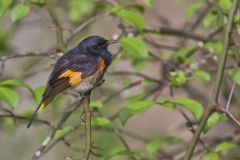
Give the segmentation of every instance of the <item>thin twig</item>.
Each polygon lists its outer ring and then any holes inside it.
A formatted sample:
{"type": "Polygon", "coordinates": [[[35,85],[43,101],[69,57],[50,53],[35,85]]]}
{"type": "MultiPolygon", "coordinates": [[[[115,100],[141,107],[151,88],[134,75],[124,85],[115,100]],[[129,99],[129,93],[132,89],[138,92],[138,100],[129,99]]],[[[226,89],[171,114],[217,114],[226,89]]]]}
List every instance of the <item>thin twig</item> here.
{"type": "Polygon", "coordinates": [[[35,153],[33,156],[33,159],[36,160],[38,159],[46,153],[49,151],[47,150],[45,150],[49,145],[55,135],[57,131],[57,130],[61,128],[65,122],[76,109],[79,108],[81,101],[82,100],[77,100],[77,101],[73,103],[71,107],[67,110],[59,121],[55,126],[54,124],[54,128],[53,130],[46,139],[35,153]]]}
{"type": "Polygon", "coordinates": [[[98,14],[88,19],[78,26],[72,33],[70,37],[66,39],[65,44],[69,44],[69,43],[72,39],[72,38],[76,36],[79,32],[90,24],[97,20],[99,18],[105,15],[106,14],[98,14]]]}
{"type": "Polygon", "coordinates": [[[207,39],[201,35],[194,34],[189,32],[187,32],[183,30],[173,28],[165,27],[161,27],[157,29],[150,29],[146,28],[143,30],[145,34],[155,34],[166,35],[170,35],[179,37],[184,38],[188,38],[193,40],[202,41],[204,42],[208,40],[207,39]]]}
{"type": "Polygon", "coordinates": [[[56,13],[55,12],[54,8],[51,3],[53,3],[49,0],[45,0],[46,6],[47,6],[47,10],[51,19],[54,24],[56,28],[56,33],[57,49],[58,49],[63,52],[67,51],[66,50],[65,46],[64,45],[63,34],[63,30],[62,25],[60,19],[56,13]]]}
{"type": "Polygon", "coordinates": [[[151,77],[142,73],[133,72],[129,71],[114,71],[116,72],[111,72],[107,74],[117,76],[125,75],[129,75],[134,76],[141,77],[148,80],[161,84],[162,84],[162,81],[151,77]]]}

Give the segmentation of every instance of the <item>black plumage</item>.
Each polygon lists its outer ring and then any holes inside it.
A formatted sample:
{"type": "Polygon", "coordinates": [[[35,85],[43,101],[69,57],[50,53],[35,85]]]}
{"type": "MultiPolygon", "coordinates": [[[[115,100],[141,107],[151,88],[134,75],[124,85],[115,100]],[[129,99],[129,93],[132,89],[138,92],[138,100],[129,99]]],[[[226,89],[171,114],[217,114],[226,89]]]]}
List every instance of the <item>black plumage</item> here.
{"type": "Polygon", "coordinates": [[[108,45],[116,41],[110,40],[105,40],[104,38],[97,36],[90,36],[79,43],[77,46],[66,53],[60,58],[58,60],[50,76],[48,81],[47,86],[43,94],[41,103],[40,103],[35,112],[27,127],[31,127],[30,126],[37,113],[47,106],[58,94],[64,91],[69,88],[78,86],[82,93],[92,89],[95,85],[99,83],[103,77],[106,70],[110,64],[112,57],[111,53],[107,50],[108,45]]]}

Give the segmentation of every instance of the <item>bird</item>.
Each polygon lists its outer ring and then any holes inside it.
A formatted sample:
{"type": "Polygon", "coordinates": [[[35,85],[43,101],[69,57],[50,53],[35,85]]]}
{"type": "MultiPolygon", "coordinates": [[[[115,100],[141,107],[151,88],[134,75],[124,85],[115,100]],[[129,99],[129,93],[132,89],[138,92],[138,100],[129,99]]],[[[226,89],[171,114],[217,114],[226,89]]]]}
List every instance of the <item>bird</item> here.
{"type": "Polygon", "coordinates": [[[103,77],[112,60],[112,54],[109,52],[108,47],[111,44],[116,43],[116,41],[112,39],[111,40],[107,40],[99,36],[91,36],[84,39],[74,48],[68,51],[61,57],[57,61],[49,77],[46,87],[45,91],[43,93],[42,98],[27,126],[28,129],[39,112],[40,112],[58,95],[66,90],[71,88],[75,88],[82,95],[96,87],[103,79],[103,77]]]}

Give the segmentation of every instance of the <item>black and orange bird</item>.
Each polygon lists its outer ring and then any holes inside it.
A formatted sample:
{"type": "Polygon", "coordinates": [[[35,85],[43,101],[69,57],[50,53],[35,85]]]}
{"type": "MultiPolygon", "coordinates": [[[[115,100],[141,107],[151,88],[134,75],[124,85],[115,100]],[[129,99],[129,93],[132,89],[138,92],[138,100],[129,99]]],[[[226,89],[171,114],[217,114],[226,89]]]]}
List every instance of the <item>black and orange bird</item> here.
{"type": "Polygon", "coordinates": [[[100,83],[103,78],[105,72],[111,62],[112,56],[108,50],[108,46],[117,41],[111,40],[107,40],[101,37],[97,36],[91,36],[86,38],[80,42],[77,46],[66,53],[58,59],[52,72],[50,75],[46,88],[42,96],[42,99],[39,105],[35,111],[27,126],[29,128],[32,122],[38,113],[46,107],[57,95],[70,88],[76,88],[79,93],[84,93],[94,88],[100,83]]]}

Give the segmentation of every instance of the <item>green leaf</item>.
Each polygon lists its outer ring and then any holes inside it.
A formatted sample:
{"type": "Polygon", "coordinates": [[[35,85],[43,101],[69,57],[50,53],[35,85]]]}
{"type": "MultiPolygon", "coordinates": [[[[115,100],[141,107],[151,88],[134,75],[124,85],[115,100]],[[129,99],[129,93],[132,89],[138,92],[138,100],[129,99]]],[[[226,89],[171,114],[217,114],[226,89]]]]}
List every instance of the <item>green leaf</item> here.
{"type": "Polygon", "coordinates": [[[131,85],[132,84],[132,80],[130,79],[123,79],[121,83],[124,88],[125,88],[131,85]]]}
{"type": "Polygon", "coordinates": [[[0,27],[0,51],[7,52],[5,51],[9,51],[10,45],[9,46],[10,31],[8,29],[0,27]]]}
{"type": "Polygon", "coordinates": [[[123,126],[126,123],[129,118],[135,114],[139,113],[144,111],[153,105],[153,102],[149,100],[136,100],[134,101],[129,101],[128,106],[125,107],[121,109],[118,115],[119,118],[123,126]]]}
{"type": "Polygon", "coordinates": [[[30,118],[33,116],[33,111],[31,110],[26,110],[22,112],[21,115],[21,116],[25,117],[30,118]]]}
{"type": "Polygon", "coordinates": [[[223,151],[229,149],[238,147],[238,145],[235,145],[237,144],[231,142],[225,141],[226,142],[222,142],[216,146],[214,151],[217,152],[223,151]]]}
{"type": "Polygon", "coordinates": [[[94,8],[93,2],[89,0],[72,0],[67,3],[71,6],[69,6],[70,10],[69,15],[71,21],[78,22],[85,16],[87,15],[85,14],[91,13],[94,8]]]}
{"type": "Polygon", "coordinates": [[[143,93],[137,93],[139,94],[132,95],[127,97],[128,104],[129,103],[133,103],[131,102],[140,101],[138,100],[143,99],[144,95],[143,93]]]}
{"type": "Polygon", "coordinates": [[[159,100],[155,103],[161,105],[163,107],[171,109],[175,109],[176,107],[176,105],[173,101],[169,100],[159,100]]]}
{"type": "Polygon", "coordinates": [[[176,70],[178,71],[170,72],[168,74],[168,81],[170,82],[171,86],[176,87],[182,86],[183,85],[187,82],[187,78],[185,72],[180,70],[176,70]]]}
{"type": "Polygon", "coordinates": [[[204,156],[204,160],[220,160],[220,158],[218,154],[213,152],[209,153],[208,154],[204,156]]]}
{"type": "Polygon", "coordinates": [[[212,12],[210,13],[203,19],[203,23],[204,27],[208,28],[209,27],[218,20],[218,18],[217,14],[216,14],[212,12]]]}
{"type": "Polygon", "coordinates": [[[2,118],[0,122],[1,130],[4,130],[4,132],[14,133],[14,129],[16,128],[16,123],[15,125],[14,119],[10,118],[3,118],[5,119],[2,118]]]}
{"type": "Polygon", "coordinates": [[[210,51],[208,52],[214,52],[212,53],[220,54],[222,52],[223,46],[222,42],[217,41],[215,42],[209,42],[204,45],[205,50],[206,49],[210,51]]]}
{"type": "Polygon", "coordinates": [[[191,112],[192,112],[193,115],[198,121],[201,117],[203,112],[203,108],[202,104],[197,101],[193,99],[187,98],[177,98],[179,99],[171,100],[159,100],[155,103],[158,104],[167,108],[173,109],[171,108],[176,108],[176,105],[179,105],[185,108],[191,112]]]}
{"type": "Polygon", "coordinates": [[[126,125],[125,124],[130,117],[134,115],[134,113],[133,109],[129,108],[122,108],[118,114],[119,119],[122,125],[126,125]]]}
{"type": "Polygon", "coordinates": [[[194,47],[186,47],[182,48],[176,51],[175,55],[175,59],[180,62],[187,62],[191,61],[191,58],[186,56],[188,55],[188,54],[196,48],[194,47]]]}
{"type": "Polygon", "coordinates": [[[240,67],[236,67],[236,68],[229,69],[228,72],[229,76],[239,85],[240,85],[240,67]]]}
{"type": "Polygon", "coordinates": [[[8,88],[4,87],[0,87],[0,99],[1,99],[6,103],[12,107],[13,109],[16,108],[17,104],[18,104],[20,97],[19,99],[19,95],[15,90],[8,88]]]}
{"type": "Polygon", "coordinates": [[[132,8],[140,12],[140,13],[144,13],[145,11],[145,7],[142,5],[138,3],[134,3],[136,4],[127,5],[126,7],[132,8]]]}
{"type": "Polygon", "coordinates": [[[143,60],[133,60],[132,62],[132,66],[135,72],[138,72],[142,70],[146,64],[146,59],[145,61],[143,60]]]}
{"type": "Polygon", "coordinates": [[[147,145],[146,150],[149,155],[152,156],[156,155],[166,144],[172,144],[177,143],[183,140],[180,139],[180,138],[172,136],[163,136],[157,139],[150,140],[148,144],[147,145]]]}
{"type": "Polygon", "coordinates": [[[185,17],[190,18],[194,15],[192,14],[194,14],[205,4],[201,1],[197,1],[199,2],[195,2],[187,7],[184,12],[185,17]]]}
{"type": "Polygon", "coordinates": [[[153,0],[144,0],[144,1],[147,5],[151,7],[153,3],[153,0]]]}
{"type": "Polygon", "coordinates": [[[142,31],[144,29],[144,25],[145,26],[143,17],[137,13],[134,12],[129,10],[124,9],[122,6],[115,6],[111,8],[111,12],[114,14],[118,15],[120,17],[125,21],[130,24],[134,26],[139,30],[142,31]]]}
{"type": "Polygon", "coordinates": [[[35,98],[35,103],[38,104],[39,104],[42,98],[42,95],[45,89],[45,86],[40,86],[34,90],[35,98]]]}
{"type": "Polygon", "coordinates": [[[16,86],[25,88],[29,90],[32,94],[35,99],[35,95],[34,92],[30,86],[23,82],[19,80],[11,79],[9,80],[8,80],[0,82],[0,86],[16,86]]]}
{"type": "Polygon", "coordinates": [[[219,113],[213,113],[208,119],[204,127],[203,132],[206,133],[207,133],[210,128],[215,124],[225,120],[227,119],[221,114],[219,113]]]}
{"type": "Polygon", "coordinates": [[[205,71],[200,69],[197,69],[193,71],[193,76],[200,80],[204,82],[209,82],[211,79],[211,77],[209,73],[205,71]]]}
{"type": "Polygon", "coordinates": [[[68,126],[65,127],[61,129],[57,130],[53,138],[54,140],[55,138],[55,140],[59,138],[71,130],[72,127],[68,126]]]}
{"type": "Polygon", "coordinates": [[[219,0],[219,2],[218,3],[221,8],[224,12],[228,12],[231,8],[232,4],[231,0],[219,0]]]}
{"type": "Polygon", "coordinates": [[[202,104],[195,100],[188,98],[178,98],[180,99],[176,99],[175,102],[176,103],[187,109],[191,111],[194,117],[198,120],[201,118],[203,112],[203,108],[202,104]]]}
{"type": "Polygon", "coordinates": [[[133,37],[123,37],[122,39],[121,37],[120,43],[123,48],[124,49],[126,50],[128,55],[126,56],[129,56],[136,60],[140,60],[144,59],[148,57],[148,48],[147,46],[142,39],[133,37]]]}
{"type": "Polygon", "coordinates": [[[5,14],[12,2],[12,0],[0,0],[0,17],[1,17],[5,14]]]}
{"type": "Polygon", "coordinates": [[[91,108],[95,108],[100,109],[104,106],[103,105],[102,101],[96,100],[91,100],[90,105],[91,108]]]}
{"type": "Polygon", "coordinates": [[[31,0],[31,4],[32,3],[39,6],[44,6],[45,2],[44,0],[31,0]]]}
{"type": "Polygon", "coordinates": [[[21,4],[16,5],[11,11],[10,16],[10,17],[13,22],[15,22],[20,19],[24,17],[29,13],[30,9],[31,8],[27,5],[21,4]]]}
{"type": "Polygon", "coordinates": [[[108,127],[112,128],[112,124],[110,120],[108,118],[102,117],[96,117],[92,118],[92,125],[95,126],[108,127]]]}
{"type": "Polygon", "coordinates": [[[198,121],[201,117],[203,112],[203,108],[202,104],[195,100],[188,98],[179,98],[175,100],[168,100],[162,101],[158,101],[155,103],[165,107],[170,108],[176,108],[176,105],[179,105],[185,108],[191,112],[192,112],[193,115],[198,121]]]}

